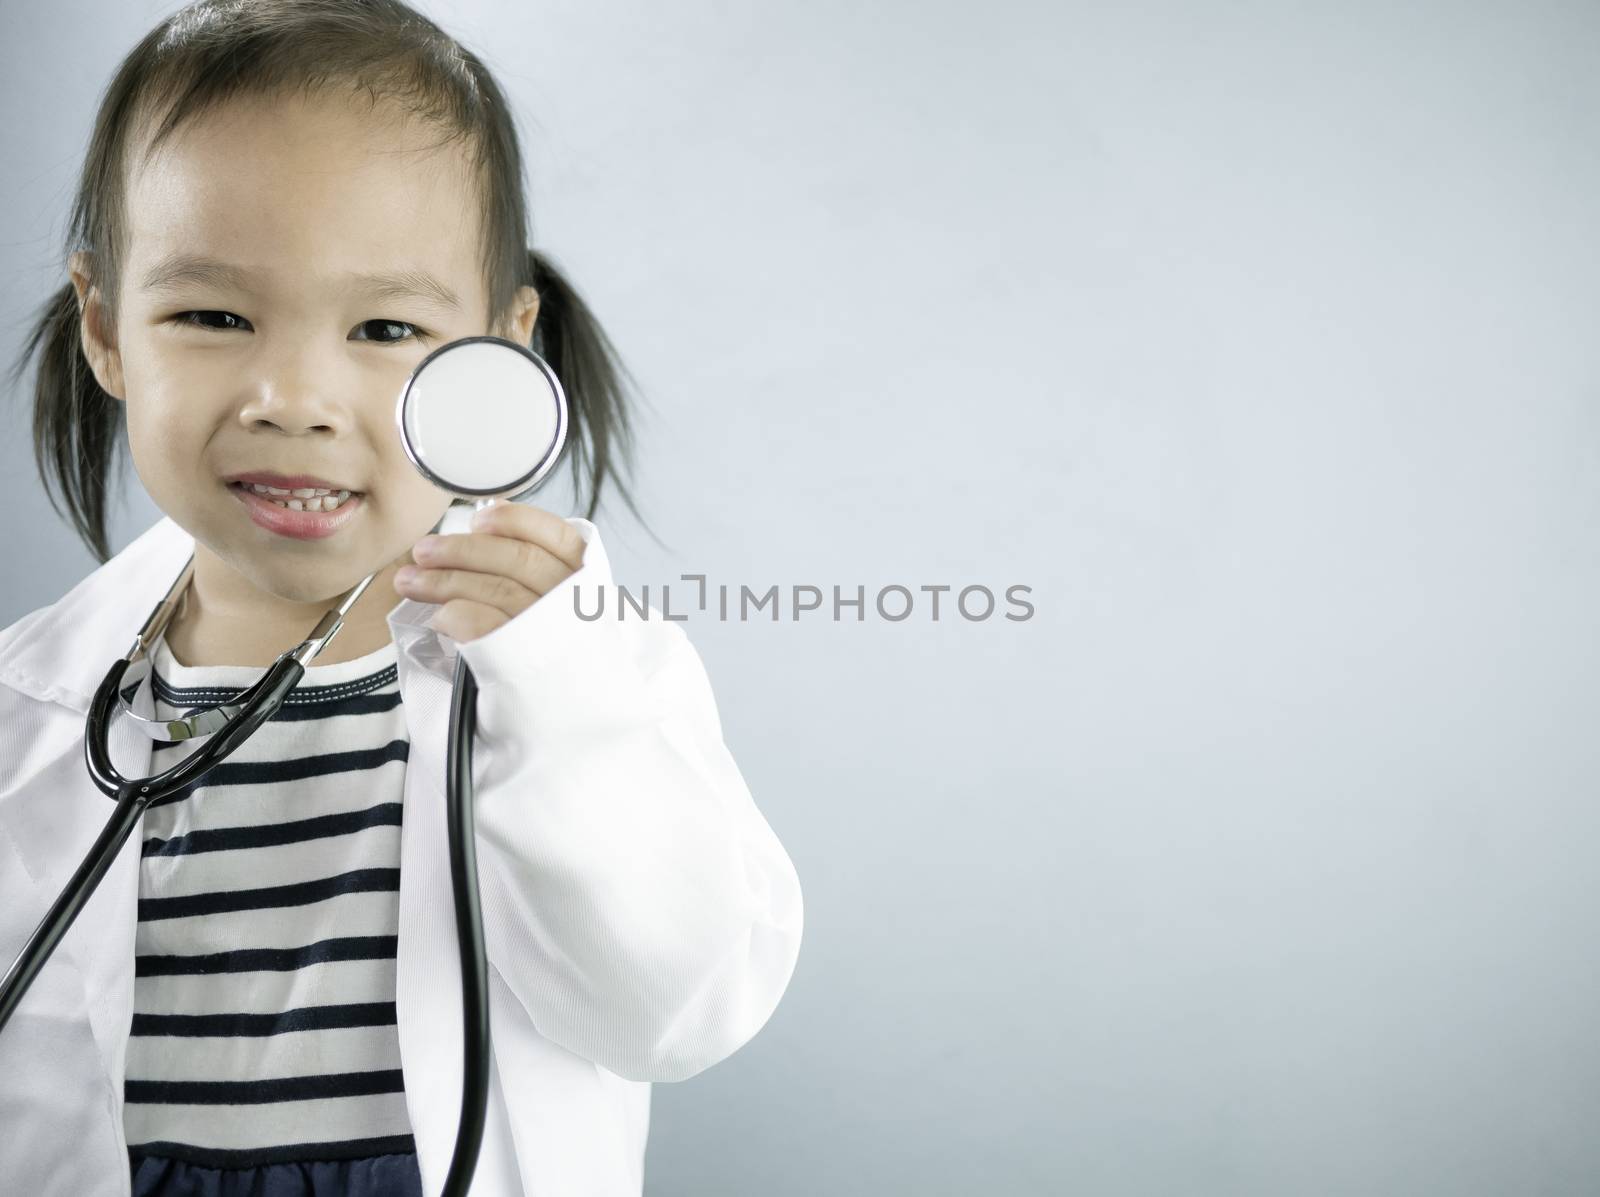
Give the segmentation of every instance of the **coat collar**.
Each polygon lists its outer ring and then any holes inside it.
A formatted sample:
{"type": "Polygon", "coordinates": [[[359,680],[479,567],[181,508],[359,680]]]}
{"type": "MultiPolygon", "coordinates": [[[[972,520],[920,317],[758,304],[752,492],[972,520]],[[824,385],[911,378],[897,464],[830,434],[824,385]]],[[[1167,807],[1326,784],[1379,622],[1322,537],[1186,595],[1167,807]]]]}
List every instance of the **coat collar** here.
{"type": "MultiPolygon", "coordinates": [[[[194,538],[168,517],[163,518],[90,574],[59,600],[28,615],[0,633],[0,682],[38,700],[54,702],[86,717],[93,696],[114,661],[128,652],[138,631],[194,552],[194,538]]],[[[413,654],[423,667],[449,680],[453,675],[455,643],[426,626],[440,605],[404,599],[387,615],[393,637],[402,650],[413,654]]],[[[451,507],[435,530],[445,532],[466,531],[473,510],[469,507],[451,507]]]]}

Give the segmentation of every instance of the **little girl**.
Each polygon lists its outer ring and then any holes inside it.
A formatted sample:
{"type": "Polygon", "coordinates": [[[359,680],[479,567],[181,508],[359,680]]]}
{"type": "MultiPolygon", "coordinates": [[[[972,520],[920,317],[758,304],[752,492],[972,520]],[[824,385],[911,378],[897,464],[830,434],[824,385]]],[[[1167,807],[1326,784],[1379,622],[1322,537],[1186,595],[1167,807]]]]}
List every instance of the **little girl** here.
{"type": "MultiPolygon", "coordinates": [[[[567,282],[528,243],[521,157],[506,99],[479,59],[398,0],[201,0],[161,23],[127,56],[102,99],[73,211],[66,282],[45,308],[18,369],[37,357],[35,436],[42,471],[102,564],[64,597],[0,632],[0,969],[13,959],[112,812],[85,770],[83,736],[89,697],[192,553],[196,570],[183,608],[154,647],[155,678],[137,700],[141,715],[170,717],[244,689],[362,577],[378,574],[277,716],[201,782],[151,807],[0,1035],[0,1192],[82,1197],[438,1194],[455,1140],[461,1095],[460,983],[444,816],[446,721],[458,653],[479,684],[475,810],[494,1053],[487,1123],[472,1192],[480,1197],[639,1197],[652,1082],[689,1078],[740,1048],[770,1017],[793,974],[803,925],[799,881],[728,754],[703,666],[678,624],[663,618],[580,620],[573,593],[611,585],[596,525],[522,504],[456,508],[406,461],[393,424],[393,403],[409,371],[436,346],[490,332],[533,347],[563,379],[591,519],[628,430],[617,371],[605,336],[567,282]],[[133,466],[165,517],[113,558],[104,527],[108,484],[124,419],[133,466]]],[[[110,756],[125,776],[163,772],[192,748],[146,740],[118,721],[110,756]]]]}

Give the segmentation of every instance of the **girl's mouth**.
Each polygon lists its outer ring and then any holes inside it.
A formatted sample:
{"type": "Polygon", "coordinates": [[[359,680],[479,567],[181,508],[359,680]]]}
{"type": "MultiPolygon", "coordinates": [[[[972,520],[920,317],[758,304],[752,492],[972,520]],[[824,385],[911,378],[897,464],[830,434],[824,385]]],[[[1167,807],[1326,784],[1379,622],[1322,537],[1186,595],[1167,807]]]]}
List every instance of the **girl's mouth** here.
{"type": "Polygon", "coordinates": [[[272,532],[298,539],[318,539],[333,535],[353,519],[364,498],[363,492],[342,491],[334,492],[321,491],[308,495],[285,492],[269,493],[269,488],[234,481],[227,486],[244,505],[252,521],[272,532]]]}

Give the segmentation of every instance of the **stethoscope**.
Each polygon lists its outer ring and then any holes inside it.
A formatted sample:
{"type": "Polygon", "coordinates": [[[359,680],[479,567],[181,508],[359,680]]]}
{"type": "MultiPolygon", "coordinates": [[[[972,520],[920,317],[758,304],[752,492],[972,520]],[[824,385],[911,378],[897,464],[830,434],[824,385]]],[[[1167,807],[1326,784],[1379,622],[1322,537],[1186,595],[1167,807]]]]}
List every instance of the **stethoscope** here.
{"type": "MultiPolygon", "coordinates": [[[[377,575],[369,575],[343,595],[300,644],[280,656],[257,683],[222,702],[172,720],[148,719],[134,712],[132,701],[153,669],[152,648],[178,609],[195,572],[193,555],[142,626],[126,656],[113,664],[90,704],[84,741],[88,771],[98,787],[117,802],[115,810],[84,859],[0,983],[0,1030],[97,886],[148,805],[198,780],[237,749],[277,712],[303,675],[304,669],[337,635],[348,612],[377,575]],[[119,713],[153,741],[209,740],[191,755],[159,775],[130,779],[119,774],[108,755],[109,726],[119,713]]],[[[431,352],[411,373],[398,399],[394,418],[408,460],[435,486],[483,507],[496,498],[518,498],[532,489],[554,467],[567,435],[567,401],[551,366],[530,349],[500,338],[480,335],[451,342],[431,352]]],[[[463,990],[463,1102],[456,1143],[442,1195],[465,1195],[478,1161],[487,1104],[490,1041],[487,969],[475,860],[472,771],[477,685],[464,657],[457,654],[447,753],[447,824],[463,990]]]]}

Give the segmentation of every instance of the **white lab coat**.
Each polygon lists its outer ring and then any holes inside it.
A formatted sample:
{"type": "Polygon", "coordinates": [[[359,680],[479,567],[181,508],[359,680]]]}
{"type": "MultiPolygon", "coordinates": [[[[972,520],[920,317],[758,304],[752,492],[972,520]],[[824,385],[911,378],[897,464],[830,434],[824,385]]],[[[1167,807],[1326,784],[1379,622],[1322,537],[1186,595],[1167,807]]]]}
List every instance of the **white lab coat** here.
{"type": "MultiPolygon", "coordinates": [[[[725,1058],[754,1036],[774,1011],[795,966],[802,930],[802,896],[792,863],[755,804],[725,744],[703,666],[680,626],[657,613],[618,620],[608,561],[593,523],[569,519],[588,544],[581,568],[512,621],[464,646],[425,626],[439,606],[403,599],[389,615],[411,748],[405,779],[398,922],[397,1021],[406,1097],[426,1196],[440,1193],[456,1134],[462,1090],[460,978],[447,847],[444,769],[455,654],[463,652],[480,686],[475,761],[477,857],[488,958],[494,1063],[484,1143],[471,1193],[479,1197],[640,1197],[652,1081],[684,1080],[725,1058]],[[586,614],[605,587],[607,617],[588,623],[574,613],[571,588],[580,585],[586,614]]],[[[0,632],[0,970],[8,966],[89,849],[114,806],[86,774],[83,741],[89,699],[192,553],[193,539],[166,517],[63,597],[0,632]]],[[[46,1196],[126,1197],[130,1189],[122,1116],[125,1050],[132,1012],[140,828],[136,828],[0,1036],[0,1192],[46,1196]]],[[[123,776],[147,775],[151,742],[121,718],[113,724],[110,757],[123,776]]],[[[471,510],[455,508],[441,530],[463,531],[471,510]]],[[[139,714],[153,715],[146,685],[139,714]]]]}

